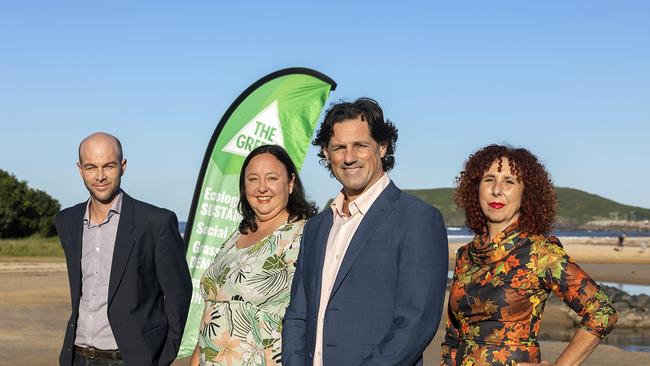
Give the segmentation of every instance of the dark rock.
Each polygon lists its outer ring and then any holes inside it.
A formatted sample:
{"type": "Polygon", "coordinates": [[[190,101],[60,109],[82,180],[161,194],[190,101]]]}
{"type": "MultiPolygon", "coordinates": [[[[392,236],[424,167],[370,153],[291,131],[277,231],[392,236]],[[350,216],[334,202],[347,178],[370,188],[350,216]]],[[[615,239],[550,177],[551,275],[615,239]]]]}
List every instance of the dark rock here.
{"type": "Polygon", "coordinates": [[[620,313],[631,308],[629,304],[626,302],[617,302],[613,304],[614,307],[617,312],[620,313]]]}
{"type": "MultiPolygon", "coordinates": [[[[617,288],[608,286],[602,286],[603,291],[609,296],[618,315],[618,320],[615,327],[626,328],[650,328],[650,296],[645,294],[637,295],[631,295],[617,288]]],[[[582,319],[565,304],[558,304],[562,301],[555,296],[551,296],[548,301],[548,306],[561,306],[564,311],[571,317],[576,325],[580,323],[582,319]]]]}

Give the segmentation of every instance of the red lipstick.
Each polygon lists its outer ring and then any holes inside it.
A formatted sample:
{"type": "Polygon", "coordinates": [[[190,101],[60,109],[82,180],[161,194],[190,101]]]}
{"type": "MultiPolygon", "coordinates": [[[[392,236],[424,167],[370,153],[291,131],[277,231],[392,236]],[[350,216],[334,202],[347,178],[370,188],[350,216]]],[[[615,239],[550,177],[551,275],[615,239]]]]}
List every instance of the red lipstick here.
{"type": "Polygon", "coordinates": [[[490,201],[489,206],[496,209],[499,209],[505,206],[505,204],[497,202],[491,202],[490,201]]]}

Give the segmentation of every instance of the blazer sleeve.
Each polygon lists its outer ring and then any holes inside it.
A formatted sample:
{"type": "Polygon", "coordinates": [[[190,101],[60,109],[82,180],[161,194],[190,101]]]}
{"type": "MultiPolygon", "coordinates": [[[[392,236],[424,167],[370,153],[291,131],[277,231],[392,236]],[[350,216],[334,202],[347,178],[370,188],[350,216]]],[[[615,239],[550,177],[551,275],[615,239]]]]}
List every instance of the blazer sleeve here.
{"type": "Polygon", "coordinates": [[[405,230],[402,242],[397,244],[401,247],[398,269],[397,287],[392,326],[389,332],[373,350],[371,354],[361,365],[365,366],[410,365],[415,363],[422,355],[434,336],[440,322],[446,287],[448,266],[448,249],[446,232],[443,220],[438,210],[429,205],[414,212],[407,222],[395,222],[394,225],[403,225],[405,230]]]}
{"type": "Polygon", "coordinates": [[[164,305],[168,323],[168,331],[166,340],[159,359],[159,365],[169,365],[173,362],[177,355],[189,308],[192,291],[191,278],[185,257],[185,245],[178,231],[178,223],[175,214],[167,211],[160,228],[158,240],[155,246],[155,259],[156,274],[164,295],[164,305]]]}
{"type": "Polygon", "coordinates": [[[306,349],[305,336],[306,332],[307,304],[303,279],[303,269],[305,245],[305,236],[309,222],[305,226],[302,237],[295,271],[291,289],[290,302],[286,310],[283,321],[282,336],[282,364],[286,366],[304,366],[306,361],[305,355],[306,349]]]}

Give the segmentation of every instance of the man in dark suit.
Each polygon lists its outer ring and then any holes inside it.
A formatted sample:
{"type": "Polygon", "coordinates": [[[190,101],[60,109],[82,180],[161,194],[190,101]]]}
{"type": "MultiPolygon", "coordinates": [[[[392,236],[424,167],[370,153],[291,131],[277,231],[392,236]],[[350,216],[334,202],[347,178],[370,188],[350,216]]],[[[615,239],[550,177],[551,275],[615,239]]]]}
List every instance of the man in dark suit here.
{"type": "Polygon", "coordinates": [[[170,365],[176,357],[187,315],[192,289],[190,276],[185,258],[185,247],[178,231],[177,219],[174,213],[131,198],[120,189],[121,178],[126,168],[119,139],[105,133],[95,133],[83,140],[79,147],[79,171],[90,194],[89,200],[61,211],[56,217],[56,227],[65,253],[70,284],[72,313],[67,327],[60,359],[60,365],[125,365],[129,366],[156,365],[170,365]]]}
{"type": "Polygon", "coordinates": [[[329,208],[310,220],[305,226],[288,308],[283,322],[282,347],[283,364],[288,366],[401,365],[422,365],[422,354],[434,335],[441,317],[447,276],[448,254],[446,231],[439,210],[403,192],[393,184],[386,173],[393,167],[397,130],[391,122],[384,119],[382,110],[374,100],[361,98],[351,103],[339,103],[328,110],[313,145],[321,147],[319,156],[343,187],[329,208]]]}

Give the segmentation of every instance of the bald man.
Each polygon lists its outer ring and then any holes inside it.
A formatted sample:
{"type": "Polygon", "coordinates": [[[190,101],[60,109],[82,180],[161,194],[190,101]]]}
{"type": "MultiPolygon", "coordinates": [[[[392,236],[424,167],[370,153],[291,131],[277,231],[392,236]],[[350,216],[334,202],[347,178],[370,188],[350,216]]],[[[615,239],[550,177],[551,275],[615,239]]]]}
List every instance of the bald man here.
{"type": "Polygon", "coordinates": [[[121,142],[116,137],[100,132],[88,136],[79,144],[78,170],[90,195],[88,200],[59,212],[55,223],[66,257],[70,285],[72,313],[67,327],[60,359],[60,365],[114,365],[170,365],[176,357],[185,323],[192,291],[191,280],[185,257],[185,247],[178,230],[177,218],[173,212],[134,199],[121,190],[121,179],[128,163],[123,157],[121,142]]]}

